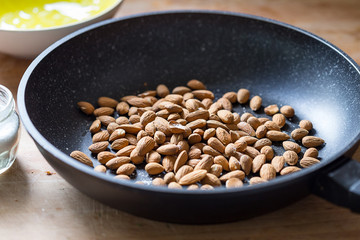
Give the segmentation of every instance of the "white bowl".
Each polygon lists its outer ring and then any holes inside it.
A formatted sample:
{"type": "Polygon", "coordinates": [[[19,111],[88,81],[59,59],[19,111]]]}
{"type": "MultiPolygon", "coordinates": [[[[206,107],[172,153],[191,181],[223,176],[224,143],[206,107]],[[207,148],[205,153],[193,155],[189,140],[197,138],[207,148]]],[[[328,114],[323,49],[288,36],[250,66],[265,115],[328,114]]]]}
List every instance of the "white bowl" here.
{"type": "Polygon", "coordinates": [[[34,58],[54,42],[76,30],[92,24],[112,17],[120,6],[123,0],[118,0],[114,5],[99,14],[95,15],[91,18],[85,20],[62,26],[40,29],[28,29],[10,30],[0,29],[0,51],[7,54],[22,58],[32,59],[34,58]]]}

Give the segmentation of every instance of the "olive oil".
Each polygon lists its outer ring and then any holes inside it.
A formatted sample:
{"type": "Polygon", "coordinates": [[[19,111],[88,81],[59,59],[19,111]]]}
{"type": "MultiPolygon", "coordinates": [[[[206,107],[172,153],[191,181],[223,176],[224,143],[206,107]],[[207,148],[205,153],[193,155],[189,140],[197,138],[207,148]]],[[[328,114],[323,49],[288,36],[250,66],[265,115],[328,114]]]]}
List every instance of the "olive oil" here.
{"type": "Polygon", "coordinates": [[[16,0],[18,1],[10,0],[0,0],[0,29],[12,30],[21,29],[38,29],[49,28],[72,24],[77,22],[86,20],[105,11],[115,4],[118,0],[61,0],[63,1],[55,0],[16,0]]]}

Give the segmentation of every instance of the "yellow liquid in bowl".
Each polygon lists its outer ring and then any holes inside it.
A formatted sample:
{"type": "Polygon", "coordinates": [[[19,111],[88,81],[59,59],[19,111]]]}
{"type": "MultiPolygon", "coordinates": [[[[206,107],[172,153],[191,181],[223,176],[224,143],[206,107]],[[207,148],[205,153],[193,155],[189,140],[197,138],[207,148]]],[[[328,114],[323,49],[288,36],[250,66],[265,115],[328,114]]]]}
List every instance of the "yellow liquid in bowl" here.
{"type": "Polygon", "coordinates": [[[51,0],[0,0],[0,29],[12,30],[21,29],[40,29],[71,24],[80,21],[86,20],[108,9],[115,4],[118,0],[65,0],[61,1],[51,0]]]}

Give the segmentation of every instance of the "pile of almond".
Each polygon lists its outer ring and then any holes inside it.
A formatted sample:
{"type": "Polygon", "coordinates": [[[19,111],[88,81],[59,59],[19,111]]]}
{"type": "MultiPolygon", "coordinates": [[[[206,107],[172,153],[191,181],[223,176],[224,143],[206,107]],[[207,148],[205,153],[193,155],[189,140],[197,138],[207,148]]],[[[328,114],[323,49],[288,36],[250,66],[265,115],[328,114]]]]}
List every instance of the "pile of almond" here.
{"type": "MultiPolygon", "coordinates": [[[[269,181],[279,175],[289,174],[318,163],[318,152],[316,148],[324,144],[324,140],[314,136],[309,136],[309,132],[312,128],[312,123],[308,120],[301,120],[298,128],[292,131],[290,135],[281,130],[295,114],[294,109],[290,106],[269,105],[262,109],[262,98],[258,96],[251,97],[248,89],[241,89],[237,92],[228,92],[215,102],[214,94],[199,80],[190,80],[186,86],[178,86],[171,91],[163,84],[158,85],[156,90],[150,90],[137,95],[123,96],[120,101],[107,97],[100,97],[97,103],[99,107],[95,109],[90,102],[78,102],[79,109],[86,114],[95,116],[96,120],[91,124],[90,129],[93,144],[89,146],[89,150],[96,156],[98,165],[93,169],[99,172],[105,172],[109,169],[116,174],[116,178],[129,180],[135,175],[138,168],[143,168],[153,179],[152,184],[169,188],[182,189],[187,185],[187,189],[212,189],[223,185],[228,188],[241,187],[244,183],[255,184],[269,181]],[[240,114],[232,111],[234,103],[243,105],[248,103],[252,111],[240,114]],[[285,152],[280,156],[276,156],[273,147],[273,142],[281,142],[285,152]],[[263,110],[268,117],[255,117],[254,113],[263,110]],[[303,154],[301,144],[306,150],[303,154]]],[[[85,164],[93,167],[93,161],[84,153],[80,151],[73,151],[70,156],[85,164]]]]}

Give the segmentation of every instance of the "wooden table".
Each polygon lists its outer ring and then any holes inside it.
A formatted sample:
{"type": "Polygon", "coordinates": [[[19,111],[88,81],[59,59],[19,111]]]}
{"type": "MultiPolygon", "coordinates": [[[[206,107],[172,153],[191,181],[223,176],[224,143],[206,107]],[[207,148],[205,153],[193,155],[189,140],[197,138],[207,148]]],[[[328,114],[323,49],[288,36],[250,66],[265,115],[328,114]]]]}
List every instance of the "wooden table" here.
{"type": "MultiPolygon", "coordinates": [[[[269,214],[244,221],[226,224],[195,226],[180,225],[157,222],[133,216],[113,209],[99,203],[83,195],[61,178],[48,164],[42,156],[27,133],[23,130],[17,159],[12,168],[0,177],[0,239],[157,239],[242,239],[360,239],[360,215],[352,213],[348,210],[334,205],[316,196],[309,196],[287,207],[269,214]],[[54,174],[47,176],[47,170],[54,174]]],[[[342,49],[360,64],[360,0],[304,0],[300,1],[282,0],[255,0],[251,1],[241,0],[126,0],[116,16],[120,16],[149,11],[175,9],[216,9],[253,14],[283,21],[310,31],[330,41],[342,49]]],[[[10,88],[15,96],[20,79],[30,61],[0,54],[0,83],[10,88]]],[[[360,148],[353,157],[360,161],[360,148]]]]}

